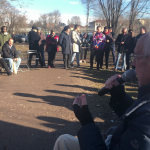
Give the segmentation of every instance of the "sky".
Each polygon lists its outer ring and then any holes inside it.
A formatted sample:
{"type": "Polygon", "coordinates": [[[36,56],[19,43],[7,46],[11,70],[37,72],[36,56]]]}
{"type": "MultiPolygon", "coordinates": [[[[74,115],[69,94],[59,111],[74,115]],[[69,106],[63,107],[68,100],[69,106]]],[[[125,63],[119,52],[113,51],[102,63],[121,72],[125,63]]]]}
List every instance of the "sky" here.
{"type": "MultiPolygon", "coordinates": [[[[27,7],[28,8],[23,9],[24,12],[24,10],[28,13],[26,13],[28,20],[38,20],[38,19],[41,13],[42,14],[51,12],[55,10],[59,10],[61,13],[61,22],[66,23],[67,25],[68,19],[71,20],[71,17],[74,16],[80,16],[82,24],[83,25],[87,24],[86,23],[86,15],[84,7],[80,2],[80,0],[34,0],[30,3],[32,4],[27,7]]],[[[21,11],[23,10],[21,9],[20,9],[21,11]]]]}

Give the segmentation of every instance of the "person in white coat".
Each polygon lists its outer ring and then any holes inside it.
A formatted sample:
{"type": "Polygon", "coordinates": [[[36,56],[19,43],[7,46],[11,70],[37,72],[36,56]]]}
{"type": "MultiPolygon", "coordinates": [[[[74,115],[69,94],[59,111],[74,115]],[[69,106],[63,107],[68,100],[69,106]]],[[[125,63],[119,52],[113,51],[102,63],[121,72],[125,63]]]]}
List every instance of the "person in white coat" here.
{"type": "Polygon", "coordinates": [[[71,61],[71,65],[73,68],[73,62],[76,55],[77,64],[77,66],[78,68],[80,64],[79,63],[79,46],[81,43],[80,37],[79,37],[78,33],[80,29],[80,26],[76,24],[73,31],[72,32],[72,38],[71,36],[73,47],[73,53],[71,61]]]}

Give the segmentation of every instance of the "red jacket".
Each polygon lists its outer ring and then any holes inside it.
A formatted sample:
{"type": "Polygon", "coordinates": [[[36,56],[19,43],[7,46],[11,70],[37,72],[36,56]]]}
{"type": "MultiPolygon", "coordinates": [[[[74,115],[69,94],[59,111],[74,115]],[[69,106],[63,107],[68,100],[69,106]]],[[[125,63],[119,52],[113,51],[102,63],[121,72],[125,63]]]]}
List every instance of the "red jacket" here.
{"type": "MultiPolygon", "coordinates": [[[[48,35],[46,38],[46,52],[48,48],[48,47],[53,44],[53,42],[51,36],[52,35],[48,35]]],[[[57,45],[57,51],[59,51],[58,43],[59,39],[59,38],[56,34],[54,37],[55,41],[56,39],[55,45],[57,45]]]]}

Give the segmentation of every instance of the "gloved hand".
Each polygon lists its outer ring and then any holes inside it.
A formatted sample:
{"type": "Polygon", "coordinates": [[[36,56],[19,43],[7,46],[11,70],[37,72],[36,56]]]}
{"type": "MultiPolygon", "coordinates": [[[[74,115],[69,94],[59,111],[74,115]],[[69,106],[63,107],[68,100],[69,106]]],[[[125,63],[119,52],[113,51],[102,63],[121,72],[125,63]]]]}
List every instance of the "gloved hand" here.
{"type": "Polygon", "coordinates": [[[79,96],[76,97],[73,103],[73,107],[75,115],[80,122],[82,126],[86,126],[85,125],[90,123],[94,123],[93,117],[92,116],[89,110],[87,103],[86,97],[83,93],[83,95],[79,97],[79,96]]]}

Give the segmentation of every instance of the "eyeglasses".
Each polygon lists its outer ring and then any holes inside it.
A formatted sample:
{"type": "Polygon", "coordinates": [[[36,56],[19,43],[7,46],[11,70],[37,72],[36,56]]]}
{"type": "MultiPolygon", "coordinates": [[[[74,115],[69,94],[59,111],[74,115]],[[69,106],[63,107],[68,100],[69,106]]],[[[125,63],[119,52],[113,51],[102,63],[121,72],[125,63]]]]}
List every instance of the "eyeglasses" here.
{"type": "Polygon", "coordinates": [[[144,57],[149,57],[150,55],[136,55],[132,54],[134,55],[130,56],[132,60],[136,60],[134,59],[144,57]]]}

